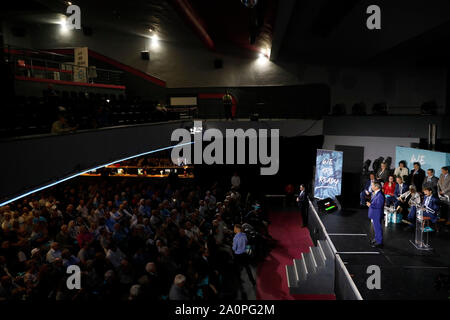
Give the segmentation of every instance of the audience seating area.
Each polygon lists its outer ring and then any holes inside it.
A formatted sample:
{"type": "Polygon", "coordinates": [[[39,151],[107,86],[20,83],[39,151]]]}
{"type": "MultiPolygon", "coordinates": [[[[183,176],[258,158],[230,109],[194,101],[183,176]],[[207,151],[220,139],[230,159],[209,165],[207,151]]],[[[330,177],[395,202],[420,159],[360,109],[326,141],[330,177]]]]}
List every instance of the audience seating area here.
{"type": "Polygon", "coordinates": [[[177,120],[177,114],[156,108],[158,102],[146,100],[138,97],[131,97],[122,95],[61,91],[57,91],[50,88],[44,92],[43,97],[32,97],[18,96],[10,103],[5,106],[1,127],[0,137],[11,137],[50,133],[52,124],[61,115],[65,116],[69,126],[74,127],[78,130],[91,129],[106,127],[147,123],[172,120],[177,120]]]}
{"type": "Polygon", "coordinates": [[[267,219],[262,209],[246,199],[245,194],[235,189],[228,191],[216,183],[208,190],[190,182],[184,184],[180,181],[160,180],[146,180],[138,183],[125,179],[121,181],[105,179],[79,178],[27,197],[0,208],[0,300],[104,300],[172,300],[185,299],[203,301],[242,298],[244,281],[239,268],[232,257],[233,225],[241,223],[252,249],[252,264],[264,258],[270,247],[271,240],[267,230],[267,219]],[[82,290],[68,290],[66,284],[67,277],[66,268],[71,265],[78,265],[82,271],[82,290]]]}

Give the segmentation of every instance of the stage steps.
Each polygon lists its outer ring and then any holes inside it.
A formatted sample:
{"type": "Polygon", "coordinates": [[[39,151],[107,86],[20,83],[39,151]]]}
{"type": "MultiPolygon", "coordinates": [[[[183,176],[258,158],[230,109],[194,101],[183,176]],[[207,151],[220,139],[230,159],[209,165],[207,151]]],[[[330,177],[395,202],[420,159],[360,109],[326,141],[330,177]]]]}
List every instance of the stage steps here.
{"type": "Polygon", "coordinates": [[[309,252],[301,253],[301,259],[293,259],[293,265],[287,265],[286,270],[288,286],[291,294],[334,294],[334,285],[335,257],[333,251],[326,240],[318,240],[317,246],[309,248],[309,252]]]}

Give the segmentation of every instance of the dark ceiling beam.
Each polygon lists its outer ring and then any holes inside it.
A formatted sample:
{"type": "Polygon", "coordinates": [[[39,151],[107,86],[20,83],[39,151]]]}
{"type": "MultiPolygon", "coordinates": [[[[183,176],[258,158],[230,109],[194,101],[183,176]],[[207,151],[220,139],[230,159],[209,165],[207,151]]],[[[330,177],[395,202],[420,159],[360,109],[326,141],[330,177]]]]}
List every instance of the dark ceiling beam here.
{"type": "Polygon", "coordinates": [[[389,62],[393,64],[409,62],[421,66],[449,66],[450,64],[448,57],[450,54],[450,46],[448,45],[450,37],[450,21],[446,21],[438,26],[424,32],[414,37],[405,40],[393,46],[376,53],[365,61],[368,65],[377,65],[389,62]]]}
{"type": "Polygon", "coordinates": [[[272,43],[270,60],[275,61],[278,57],[283,40],[285,34],[289,24],[290,19],[296,3],[296,0],[284,0],[282,1],[278,1],[278,5],[277,14],[275,22],[275,27],[272,39],[272,43]]]}
{"type": "Polygon", "coordinates": [[[208,49],[215,51],[215,46],[214,42],[208,33],[205,24],[192,6],[189,0],[172,0],[177,10],[181,13],[197,34],[208,49]]]}
{"type": "Polygon", "coordinates": [[[317,17],[313,23],[312,28],[312,33],[318,36],[324,37],[328,37],[352,10],[361,0],[351,0],[341,1],[331,0],[327,0],[323,5],[317,17]]]}

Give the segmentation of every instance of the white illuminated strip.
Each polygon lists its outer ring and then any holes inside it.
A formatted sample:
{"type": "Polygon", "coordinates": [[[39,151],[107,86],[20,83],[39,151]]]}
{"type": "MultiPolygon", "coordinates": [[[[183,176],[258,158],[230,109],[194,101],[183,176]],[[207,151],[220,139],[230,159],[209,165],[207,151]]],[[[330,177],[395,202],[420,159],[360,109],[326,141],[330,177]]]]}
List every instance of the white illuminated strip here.
{"type": "Polygon", "coordinates": [[[25,193],[19,196],[1,203],[0,202],[0,207],[20,199],[29,195],[43,190],[56,185],[63,182],[74,178],[81,175],[113,164],[131,159],[149,154],[171,149],[182,146],[187,145],[194,144],[194,142],[188,142],[190,143],[178,144],[174,146],[166,147],[146,152],[125,158],[121,159],[105,164],[74,174],[70,176],[44,186],[25,193]]]}

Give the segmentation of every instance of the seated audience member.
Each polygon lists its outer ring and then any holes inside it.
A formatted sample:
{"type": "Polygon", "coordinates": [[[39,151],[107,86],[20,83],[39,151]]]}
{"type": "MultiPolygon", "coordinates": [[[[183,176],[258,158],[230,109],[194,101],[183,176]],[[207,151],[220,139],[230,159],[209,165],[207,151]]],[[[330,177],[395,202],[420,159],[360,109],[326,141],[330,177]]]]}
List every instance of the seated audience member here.
{"type": "Polygon", "coordinates": [[[382,183],[384,183],[383,184],[387,182],[390,174],[389,169],[388,167],[387,169],[387,163],[382,161],[381,166],[376,175],[376,179],[382,183]]]}
{"type": "Polygon", "coordinates": [[[401,177],[406,183],[406,180],[409,174],[409,170],[406,166],[406,161],[402,160],[399,162],[399,166],[395,169],[394,174],[395,177],[401,177]]]}
{"type": "Polygon", "coordinates": [[[438,183],[438,187],[439,195],[442,196],[449,196],[450,198],[450,183],[449,168],[447,167],[443,167],[441,170],[441,174],[438,183]]]}
{"type": "MultiPolygon", "coordinates": [[[[439,209],[439,203],[438,199],[434,196],[430,187],[424,187],[424,193],[425,195],[423,205],[423,216],[430,217],[432,222],[435,223],[437,220],[437,213],[439,209]]],[[[407,220],[410,224],[411,228],[415,226],[416,215],[418,207],[417,205],[411,207],[410,213],[408,215],[407,220]]]]}
{"type": "Polygon", "coordinates": [[[60,134],[65,133],[76,130],[76,127],[70,127],[67,122],[67,121],[64,116],[64,115],[61,114],[56,121],[52,124],[51,133],[56,134],[60,134]]]}
{"type": "Polygon", "coordinates": [[[422,189],[423,182],[425,178],[425,172],[422,168],[421,170],[421,165],[419,162],[415,162],[414,165],[414,170],[412,170],[412,171],[409,178],[410,182],[410,184],[415,186],[417,191],[421,193],[422,189]]]}
{"type": "Polygon", "coordinates": [[[185,287],[186,280],[185,276],[181,274],[177,274],[175,277],[174,281],[169,293],[169,299],[175,301],[179,301],[190,300],[190,297],[188,292],[185,287]]]}
{"type": "MultiPolygon", "coordinates": [[[[20,300],[85,300],[94,297],[99,300],[128,299],[154,299],[189,300],[197,299],[214,301],[223,297],[235,298],[242,288],[238,285],[243,267],[252,271],[248,265],[263,259],[270,251],[272,239],[268,233],[268,220],[259,204],[245,216],[244,202],[234,188],[230,192],[218,191],[219,186],[202,187],[192,182],[181,183],[170,191],[169,183],[146,180],[138,183],[123,179],[121,183],[105,182],[97,183],[81,179],[68,185],[61,184],[6,206],[0,207],[0,268],[0,278],[5,260],[18,288],[27,293],[20,296],[20,300]],[[65,287],[66,272],[52,272],[71,265],[78,265],[86,278],[82,290],[60,292],[60,282],[65,287]],[[241,234],[233,241],[233,223],[243,223],[241,234]],[[184,277],[179,275],[174,283],[175,275],[183,273],[184,277]],[[211,190],[205,198],[206,189],[211,190]],[[52,274],[49,282],[49,268],[52,274]],[[19,276],[25,272],[26,278],[19,276]]],[[[5,294],[12,299],[14,288],[7,288],[5,294]]]]}
{"type": "Polygon", "coordinates": [[[427,175],[422,185],[422,189],[423,191],[426,187],[430,187],[432,190],[434,196],[435,194],[435,197],[438,193],[437,191],[439,179],[435,176],[435,172],[434,169],[428,169],[427,171],[427,175]]]}
{"type": "Polygon", "coordinates": [[[372,183],[376,181],[375,179],[375,175],[374,173],[370,173],[370,179],[367,181],[363,190],[360,194],[360,205],[363,207],[365,207],[367,200],[371,198],[372,190],[372,183]]]}
{"type": "Polygon", "coordinates": [[[395,203],[395,197],[396,183],[394,180],[394,176],[392,175],[390,175],[387,182],[383,185],[383,192],[385,195],[386,200],[385,205],[388,206],[395,203]]]}
{"type": "Polygon", "coordinates": [[[409,190],[409,186],[405,183],[402,177],[396,177],[396,185],[394,193],[394,204],[396,208],[398,205],[399,200],[398,199],[401,195],[405,193],[409,190]]]}
{"type": "Polygon", "coordinates": [[[397,211],[400,212],[407,211],[409,207],[410,209],[415,211],[417,207],[421,205],[421,198],[415,186],[411,185],[408,191],[404,193],[398,198],[399,202],[398,204],[397,211]]]}
{"type": "Polygon", "coordinates": [[[445,221],[446,218],[447,220],[447,225],[450,225],[450,216],[449,212],[450,206],[449,202],[450,194],[450,178],[449,171],[448,167],[443,167],[441,170],[441,174],[438,183],[438,197],[442,200],[444,201],[440,202],[444,205],[442,207],[441,218],[445,221]]]}

